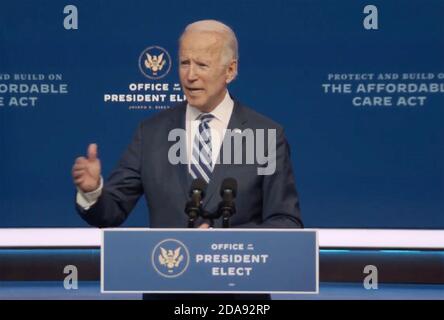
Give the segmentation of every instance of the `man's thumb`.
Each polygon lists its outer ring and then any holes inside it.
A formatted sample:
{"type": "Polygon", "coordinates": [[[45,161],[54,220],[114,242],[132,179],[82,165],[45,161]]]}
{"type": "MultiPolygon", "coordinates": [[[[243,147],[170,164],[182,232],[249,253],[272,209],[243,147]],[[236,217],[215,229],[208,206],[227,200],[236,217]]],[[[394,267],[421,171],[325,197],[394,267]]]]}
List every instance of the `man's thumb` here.
{"type": "Polygon", "coordinates": [[[90,144],[88,147],[88,160],[96,160],[97,158],[97,148],[98,150],[97,144],[90,144]]]}

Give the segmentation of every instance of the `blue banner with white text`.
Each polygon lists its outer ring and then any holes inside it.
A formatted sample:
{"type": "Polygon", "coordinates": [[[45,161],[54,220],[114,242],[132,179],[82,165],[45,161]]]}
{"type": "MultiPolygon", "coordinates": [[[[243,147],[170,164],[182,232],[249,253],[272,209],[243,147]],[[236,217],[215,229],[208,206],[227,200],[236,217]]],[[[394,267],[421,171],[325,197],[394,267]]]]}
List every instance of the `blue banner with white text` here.
{"type": "MultiPolygon", "coordinates": [[[[0,4],[0,227],[87,227],[86,223],[74,212],[75,191],[70,170],[76,157],[85,155],[88,143],[97,143],[104,177],[109,176],[132,137],[139,122],[186,99],[179,84],[177,56],[178,39],[186,24],[202,19],[217,19],[232,27],[239,40],[239,74],[228,90],[237,100],[282,124],[289,144],[303,220],[306,227],[341,228],[444,229],[444,0],[343,1],[323,0],[249,0],[79,1],[54,1],[2,0],[0,4]]],[[[149,214],[143,196],[123,226],[148,226],[149,214]]]]}

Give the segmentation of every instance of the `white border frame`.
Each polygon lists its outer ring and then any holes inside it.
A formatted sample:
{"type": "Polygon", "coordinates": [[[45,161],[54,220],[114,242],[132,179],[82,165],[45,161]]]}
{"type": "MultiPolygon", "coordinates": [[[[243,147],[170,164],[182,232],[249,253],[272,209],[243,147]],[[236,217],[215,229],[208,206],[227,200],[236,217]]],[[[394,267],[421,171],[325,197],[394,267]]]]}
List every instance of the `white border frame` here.
{"type": "MultiPolygon", "coordinates": [[[[363,249],[440,249],[444,249],[444,230],[374,229],[309,229],[318,231],[318,239],[320,248],[363,249]]],[[[0,228],[0,248],[43,248],[74,247],[78,248],[87,247],[101,247],[101,229],[95,228],[0,228]]]]}
{"type": "Polygon", "coordinates": [[[159,228],[114,228],[108,229],[101,230],[102,241],[100,254],[101,256],[100,260],[101,265],[100,268],[101,272],[100,283],[101,293],[124,293],[132,294],[165,293],[175,294],[180,293],[198,294],[200,293],[207,294],[215,293],[222,294],[274,294],[319,294],[319,239],[318,230],[314,229],[239,229],[201,229],[167,228],[163,229],[159,228]],[[295,292],[291,291],[108,291],[104,290],[104,232],[113,232],[116,231],[147,231],[160,232],[164,231],[183,232],[245,232],[314,232],[316,241],[316,291],[300,291],[295,292]]]}

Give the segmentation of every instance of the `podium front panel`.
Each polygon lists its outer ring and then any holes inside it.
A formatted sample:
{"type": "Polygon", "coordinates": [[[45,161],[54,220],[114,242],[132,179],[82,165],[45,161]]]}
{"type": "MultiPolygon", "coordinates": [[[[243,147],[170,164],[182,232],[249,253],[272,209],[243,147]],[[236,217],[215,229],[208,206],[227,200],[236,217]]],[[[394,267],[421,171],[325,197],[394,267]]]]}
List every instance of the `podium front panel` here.
{"type": "Polygon", "coordinates": [[[102,292],[123,292],[134,293],[138,292],[189,293],[318,293],[318,248],[316,231],[291,229],[130,229],[107,229],[103,232],[102,255],[102,292]]]}

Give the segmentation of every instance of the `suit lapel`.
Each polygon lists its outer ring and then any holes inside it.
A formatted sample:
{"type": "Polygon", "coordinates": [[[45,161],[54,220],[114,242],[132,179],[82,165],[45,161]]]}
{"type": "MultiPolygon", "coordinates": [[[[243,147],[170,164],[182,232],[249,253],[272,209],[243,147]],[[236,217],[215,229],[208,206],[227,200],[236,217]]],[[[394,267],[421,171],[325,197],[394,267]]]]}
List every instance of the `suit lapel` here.
{"type": "MultiPolygon", "coordinates": [[[[188,173],[188,165],[180,163],[176,165],[172,165],[173,169],[177,176],[186,198],[188,198],[189,188],[191,181],[191,177],[188,173]]],[[[185,132],[186,124],[185,126],[186,116],[186,103],[183,103],[176,107],[178,113],[174,113],[172,117],[170,122],[170,126],[169,130],[178,129],[183,129],[185,132]]],[[[169,141],[169,145],[167,153],[171,146],[178,142],[174,141],[169,141]]],[[[187,154],[186,141],[182,141],[185,143],[185,151],[187,154]]]]}

